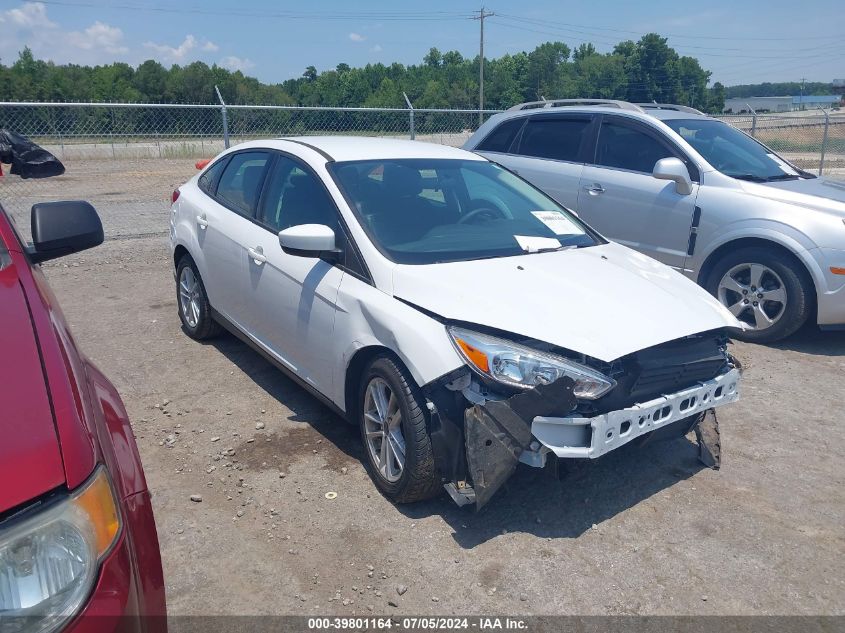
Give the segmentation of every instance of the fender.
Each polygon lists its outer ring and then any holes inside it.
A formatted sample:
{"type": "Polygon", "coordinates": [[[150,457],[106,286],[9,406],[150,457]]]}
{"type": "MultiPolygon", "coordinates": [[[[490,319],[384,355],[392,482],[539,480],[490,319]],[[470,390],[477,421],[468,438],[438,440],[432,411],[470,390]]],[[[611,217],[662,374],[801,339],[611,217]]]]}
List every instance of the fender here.
{"type": "Polygon", "coordinates": [[[742,239],[760,239],[772,242],[786,249],[796,256],[804,265],[810,274],[817,289],[825,288],[826,284],[824,273],[810,251],[817,248],[816,244],[802,232],[790,225],[779,221],[755,218],[735,222],[720,228],[711,239],[706,241],[707,247],[695,255],[698,284],[705,282],[700,276],[704,264],[717,249],[731,242],[742,239]]]}
{"type": "Polygon", "coordinates": [[[464,365],[463,361],[452,344],[444,325],[425,313],[404,303],[364,282],[350,275],[344,275],[338,294],[334,336],[337,341],[349,341],[335,363],[332,400],[345,411],[345,385],[349,365],[356,352],[363,348],[374,346],[388,349],[402,361],[416,383],[420,387],[464,365]]]}

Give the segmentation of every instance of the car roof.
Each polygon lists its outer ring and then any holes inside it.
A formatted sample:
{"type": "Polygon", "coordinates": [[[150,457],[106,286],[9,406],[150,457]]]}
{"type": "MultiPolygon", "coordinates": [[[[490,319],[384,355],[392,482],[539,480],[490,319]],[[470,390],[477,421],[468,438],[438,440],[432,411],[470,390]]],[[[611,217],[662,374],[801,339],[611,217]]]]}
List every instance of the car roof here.
{"type": "Polygon", "coordinates": [[[609,114],[643,120],[655,119],[661,121],[683,119],[706,119],[713,118],[704,114],[691,111],[670,109],[671,106],[651,106],[647,104],[639,104],[636,109],[609,107],[605,105],[568,105],[557,107],[533,108],[520,110],[511,109],[495,115],[497,120],[501,120],[520,117],[555,114],[578,113],[592,113],[609,114]]]}
{"type": "Polygon", "coordinates": [[[706,119],[713,118],[704,114],[700,114],[686,111],[680,111],[645,107],[645,114],[659,120],[690,119],[706,119]]]}
{"type": "Polygon", "coordinates": [[[345,161],[391,159],[450,159],[484,161],[485,159],[465,150],[440,144],[392,138],[353,136],[299,136],[248,142],[238,147],[263,147],[289,151],[292,144],[308,147],[316,151],[328,160],[341,162],[345,161]]]}

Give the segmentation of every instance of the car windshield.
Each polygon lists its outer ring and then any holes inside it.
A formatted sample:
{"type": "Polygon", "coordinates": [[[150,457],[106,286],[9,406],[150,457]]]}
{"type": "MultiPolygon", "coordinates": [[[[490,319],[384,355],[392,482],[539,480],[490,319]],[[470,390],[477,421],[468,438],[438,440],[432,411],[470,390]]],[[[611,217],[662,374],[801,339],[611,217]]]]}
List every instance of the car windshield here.
{"type": "Polygon", "coordinates": [[[572,247],[593,246],[600,240],[574,216],[551,199],[507,170],[487,161],[435,159],[392,159],[333,163],[332,168],[336,180],[365,230],[379,250],[397,263],[420,264],[509,256],[572,247]]]}
{"type": "Polygon", "coordinates": [[[726,175],[740,179],[761,182],[795,179],[812,176],[795,167],[752,138],[726,123],[710,119],[670,119],[662,121],[675,131],[715,168],[726,175]]]}

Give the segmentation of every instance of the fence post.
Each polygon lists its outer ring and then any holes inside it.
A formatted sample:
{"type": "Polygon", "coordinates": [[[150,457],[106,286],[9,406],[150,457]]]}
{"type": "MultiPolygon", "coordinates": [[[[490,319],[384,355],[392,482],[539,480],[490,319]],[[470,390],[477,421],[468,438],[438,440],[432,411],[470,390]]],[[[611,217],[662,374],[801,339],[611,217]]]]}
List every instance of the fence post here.
{"type": "Polygon", "coordinates": [[[819,175],[821,176],[823,173],[825,157],[826,147],[828,139],[829,121],[829,113],[823,109],[822,111],[825,117],[823,136],[821,148],[819,168],[819,175]]]}
{"type": "Polygon", "coordinates": [[[221,105],[221,111],[223,127],[224,144],[224,148],[227,149],[231,146],[230,145],[228,125],[227,108],[218,87],[215,84],[215,89],[216,93],[221,105]]]}
{"type": "Polygon", "coordinates": [[[409,111],[409,122],[410,140],[415,140],[415,131],[414,110],[413,106],[405,92],[403,92],[403,96],[408,107],[409,111]]]}
{"type": "Polygon", "coordinates": [[[757,114],[755,110],[747,103],[746,105],[753,116],[752,121],[751,136],[756,138],[757,114]]]}
{"type": "Polygon", "coordinates": [[[56,123],[56,119],[55,110],[50,110],[51,117],[51,121],[54,133],[58,138],[61,149],[61,156],[64,160],[65,156],[65,150],[63,138],[59,127],[56,123]]]}
{"type": "Polygon", "coordinates": [[[116,121],[114,107],[110,108],[111,118],[111,132],[110,136],[113,159],[116,159],[115,147],[114,142],[114,137],[116,125],[116,121]]]}

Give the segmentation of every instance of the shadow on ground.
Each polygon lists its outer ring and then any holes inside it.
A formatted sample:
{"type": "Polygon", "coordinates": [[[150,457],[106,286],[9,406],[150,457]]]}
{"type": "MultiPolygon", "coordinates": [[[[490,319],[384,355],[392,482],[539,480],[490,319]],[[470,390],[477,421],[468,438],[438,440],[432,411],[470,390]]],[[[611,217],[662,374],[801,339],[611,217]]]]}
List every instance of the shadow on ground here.
{"type": "Polygon", "coordinates": [[[514,475],[480,512],[458,508],[445,495],[426,503],[398,507],[409,518],[419,518],[432,514],[440,514],[453,529],[453,537],[460,546],[468,549],[492,539],[506,531],[527,533],[544,538],[574,538],[657,493],[691,477],[705,467],[698,461],[698,446],[684,438],[652,443],[643,447],[625,446],[597,460],[579,463],[572,472],[561,475],[560,480],[541,470],[521,465],[514,475]]]}
{"type": "MultiPolygon", "coordinates": [[[[269,395],[288,408],[294,414],[288,418],[292,421],[308,423],[318,435],[332,444],[348,457],[348,461],[361,460],[364,455],[356,428],[347,423],[315,397],[290,379],[286,375],[257,352],[234,336],[226,332],[206,343],[213,346],[269,395]]],[[[289,433],[298,437],[296,444],[305,444],[296,431],[289,433]]],[[[285,438],[279,438],[281,443],[285,438]]]]}
{"type": "Polygon", "coordinates": [[[845,331],[822,331],[814,324],[808,324],[790,337],[770,345],[772,348],[822,356],[845,356],[845,331]]]}
{"type": "MultiPolygon", "coordinates": [[[[499,535],[504,531],[529,533],[542,538],[573,538],[667,488],[691,477],[705,467],[698,461],[698,446],[685,438],[650,443],[642,447],[627,445],[597,460],[577,464],[573,470],[562,475],[559,480],[545,471],[521,465],[514,475],[481,511],[457,507],[445,493],[430,501],[406,505],[395,505],[397,511],[414,520],[438,514],[453,528],[453,538],[463,548],[470,549],[499,535]]],[[[209,342],[271,396],[294,412],[291,420],[308,423],[322,437],[343,453],[349,461],[363,460],[364,454],[357,431],[255,351],[232,335],[226,334],[209,342]]],[[[279,438],[274,444],[283,443],[286,438],[279,438]]]]}

